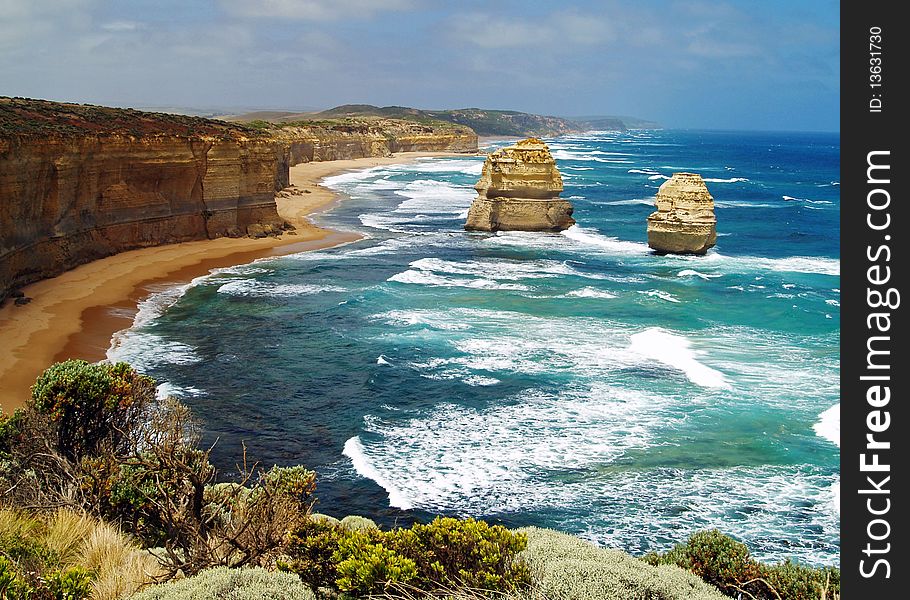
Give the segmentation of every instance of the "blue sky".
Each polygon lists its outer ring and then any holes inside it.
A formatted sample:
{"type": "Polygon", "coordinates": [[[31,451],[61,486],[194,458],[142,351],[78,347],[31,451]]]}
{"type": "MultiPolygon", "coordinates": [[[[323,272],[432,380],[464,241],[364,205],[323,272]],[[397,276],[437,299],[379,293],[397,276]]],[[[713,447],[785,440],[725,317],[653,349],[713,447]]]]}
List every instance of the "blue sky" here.
{"type": "Polygon", "coordinates": [[[425,108],[485,107],[568,116],[618,114],[656,120],[668,127],[835,131],[839,129],[839,2],[823,0],[680,1],[664,0],[564,2],[509,1],[373,0],[0,0],[0,94],[127,106],[254,107],[292,109],[326,108],[343,103],[397,104],[425,108]]]}

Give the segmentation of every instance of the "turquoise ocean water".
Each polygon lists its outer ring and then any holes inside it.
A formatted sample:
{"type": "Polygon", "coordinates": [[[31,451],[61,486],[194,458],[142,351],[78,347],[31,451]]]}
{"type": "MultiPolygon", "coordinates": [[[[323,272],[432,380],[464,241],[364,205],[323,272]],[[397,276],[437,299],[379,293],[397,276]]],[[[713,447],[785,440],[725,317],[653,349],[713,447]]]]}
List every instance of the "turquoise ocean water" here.
{"type": "Polygon", "coordinates": [[[574,202],[579,225],[561,234],[467,233],[461,229],[484,158],[435,158],[330,177],[325,183],[350,197],[317,220],[324,225],[363,232],[369,238],[340,248],[264,260],[215,272],[178,289],[161,290],[142,304],[134,327],[117,335],[108,356],[129,361],[163,382],[161,390],[181,397],[204,422],[207,441],[218,440],[213,457],[222,472],[232,472],[246,440],[249,455],[267,464],[303,464],[319,472],[319,511],[339,516],[361,513],[389,525],[440,514],[483,517],[509,524],[553,527],[638,554],[667,548],[697,529],[717,527],[744,540],[761,559],[794,558],[814,565],[839,563],[839,135],[831,134],[677,131],[580,134],[547,140],[566,182],[563,196],[574,202]],[[647,249],[645,221],[658,186],[677,170],[701,173],[716,201],[719,242],[705,257],[655,256],[647,249]]]}

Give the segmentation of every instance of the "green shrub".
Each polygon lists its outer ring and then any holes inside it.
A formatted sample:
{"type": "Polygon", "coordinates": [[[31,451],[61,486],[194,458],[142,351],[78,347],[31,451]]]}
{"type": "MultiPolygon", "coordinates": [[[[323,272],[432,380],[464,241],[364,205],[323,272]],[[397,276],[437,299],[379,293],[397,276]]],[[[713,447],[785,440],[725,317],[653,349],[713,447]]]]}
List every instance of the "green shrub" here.
{"type": "Polygon", "coordinates": [[[337,520],[311,518],[299,525],[290,535],[286,550],[287,554],[291,557],[290,561],[278,563],[279,569],[298,575],[303,582],[315,589],[322,587],[333,587],[338,576],[334,554],[338,549],[341,538],[345,535],[345,531],[337,520]]]}
{"type": "Polygon", "coordinates": [[[33,590],[23,578],[19,574],[15,568],[14,564],[2,555],[0,555],[0,598],[11,600],[26,600],[31,594],[33,590]]]}
{"type": "Polygon", "coordinates": [[[428,524],[416,524],[409,530],[394,530],[390,533],[399,532],[391,546],[404,556],[413,559],[417,566],[422,585],[427,589],[461,587],[505,591],[527,587],[530,582],[530,575],[525,562],[516,558],[527,545],[527,538],[522,534],[512,532],[500,525],[491,525],[483,521],[470,518],[464,520],[448,517],[438,517],[428,524]]]}
{"type": "Polygon", "coordinates": [[[350,531],[357,531],[369,529],[376,529],[378,528],[375,522],[370,519],[360,516],[350,515],[343,518],[340,522],[341,526],[350,531]]]}
{"type": "Polygon", "coordinates": [[[417,566],[414,561],[401,555],[383,543],[395,538],[393,533],[367,529],[362,531],[348,531],[341,538],[332,559],[337,566],[338,577],[336,583],[339,590],[359,596],[384,592],[397,585],[408,585],[419,576],[417,566]]]}
{"type": "Polygon", "coordinates": [[[552,530],[529,527],[517,530],[528,537],[527,547],[520,555],[529,565],[536,593],[545,598],[564,600],[724,600],[724,595],[697,577],[675,566],[654,567],[623,552],[611,549],[602,549],[573,536],[552,530]]]}
{"type": "Polygon", "coordinates": [[[472,519],[438,518],[428,524],[382,531],[365,518],[346,518],[347,524],[358,524],[359,529],[346,529],[343,524],[312,517],[292,533],[287,549],[291,560],[278,566],[284,570],[296,573],[313,588],[332,587],[344,592],[363,594],[383,592],[399,586],[429,592],[467,587],[501,592],[524,589],[530,585],[530,576],[526,564],[517,558],[527,543],[526,538],[503,527],[472,519]]]}
{"type": "Polygon", "coordinates": [[[260,567],[232,569],[224,567],[217,567],[202,572],[193,577],[164,584],[151,586],[139,593],[131,596],[130,600],[315,600],[315,595],[297,577],[288,573],[270,572],[260,567]]]}
{"type": "Polygon", "coordinates": [[[650,564],[676,565],[689,571],[716,586],[728,596],[737,597],[741,592],[758,600],[799,600],[827,598],[840,594],[840,570],[832,567],[812,568],[786,561],[776,565],[762,564],[752,558],[746,545],[716,530],[695,532],[685,543],[678,544],[664,554],[650,553],[642,558],[650,564]]]}
{"type": "Polygon", "coordinates": [[[74,567],[63,571],[57,571],[51,574],[46,580],[48,590],[55,600],[81,600],[85,598],[89,598],[92,594],[92,574],[86,569],[79,567],[74,567]]]}
{"type": "Polygon", "coordinates": [[[94,364],[81,360],[68,360],[49,367],[39,376],[32,388],[31,406],[37,413],[46,416],[56,427],[56,449],[69,459],[78,461],[81,457],[97,455],[103,449],[116,454],[122,453],[126,435],[144,415],[145,410],[155,399],[155,385],[153,379],[141,375],[125,363],[109,364],[104,363],[94,364]]]}

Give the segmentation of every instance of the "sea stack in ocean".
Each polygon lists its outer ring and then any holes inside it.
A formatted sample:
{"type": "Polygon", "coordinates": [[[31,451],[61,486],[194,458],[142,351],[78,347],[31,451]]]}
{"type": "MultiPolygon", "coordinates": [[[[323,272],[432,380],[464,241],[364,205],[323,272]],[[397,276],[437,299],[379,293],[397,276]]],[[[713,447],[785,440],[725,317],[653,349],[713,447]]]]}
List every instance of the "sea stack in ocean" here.
{"type": "Polygon", "coordinates": [[[479,192],[470,208],[465,226],[465,230],[494,231],[563,231],[576,223],[572,218],[573,208],[569,201],[558,198],[563,189],[562,178],[547,145],[539,139],[529,138],[489,154],[484,164],[481,177],[474,188],[479,192]]]}
{"type": "Polygon", "coordinates": [[[677,254],[705,254],[708,249],[716,244],[716,218],[714,214],[714,202],[701,176],[696,173],[673,173],[673,177],[661,185],[656,196],[656,210],[647,219],[648,245],[660,254],[672,253],[677,254]]]}

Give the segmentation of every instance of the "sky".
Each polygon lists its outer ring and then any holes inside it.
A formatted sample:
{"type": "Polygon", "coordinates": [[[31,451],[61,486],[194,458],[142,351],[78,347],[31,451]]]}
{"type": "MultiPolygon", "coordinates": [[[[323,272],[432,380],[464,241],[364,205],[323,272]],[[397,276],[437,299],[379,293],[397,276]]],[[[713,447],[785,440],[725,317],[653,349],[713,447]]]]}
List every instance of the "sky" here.
{"type": "Polygon", "coordinates": [[[669,128],[839,131],[840,2],[828,0],[666,0],[553,2],[493,0],[0,0],[0,95],[136,107],[260,108],[310,111],[353,102],[435,109],[474,107],[504,109],[562,116],[627,115],[656,121],[669,128]]]}

